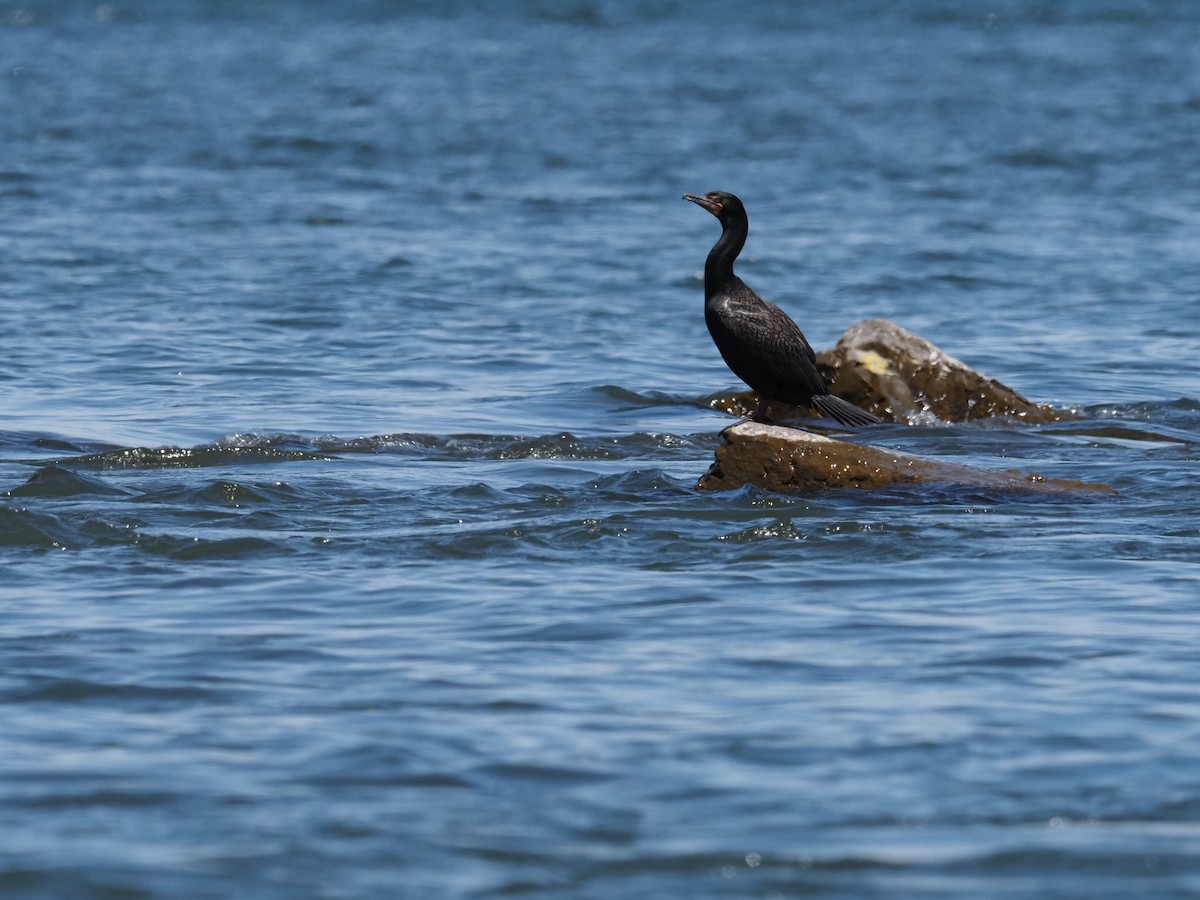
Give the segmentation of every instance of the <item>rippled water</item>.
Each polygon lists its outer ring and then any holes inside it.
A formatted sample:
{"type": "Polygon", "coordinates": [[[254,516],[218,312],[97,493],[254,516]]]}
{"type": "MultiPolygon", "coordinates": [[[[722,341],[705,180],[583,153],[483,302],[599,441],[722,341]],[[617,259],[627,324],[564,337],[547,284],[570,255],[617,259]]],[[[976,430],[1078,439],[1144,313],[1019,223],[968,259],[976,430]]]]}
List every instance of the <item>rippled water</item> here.
{"type": "Polygon", "coordinates": [[[6,897],[1182,897],[1200,894],[1200,586],[1200,416],[1197,116],[1200,112],[1200,9],[1187,2],[842,3],[731,9],[716,3],[317,4],[0,2],[0,247],[0,654],[0,894],[6,897]],[[741,194],[752,218],[741,274],[826,346],[858,318],[889,317],[1028,395],[1081,413],[1056,425],[878,426],[853,439],[943,459],[1112,484],[1116,498],[1021,496],[978,488],[926,487],[800,496],[695,492],[725,423],[709,399],[736,386],[704,331],[699,273],[718,226],[679,194],[717,188],[741,194]]]}

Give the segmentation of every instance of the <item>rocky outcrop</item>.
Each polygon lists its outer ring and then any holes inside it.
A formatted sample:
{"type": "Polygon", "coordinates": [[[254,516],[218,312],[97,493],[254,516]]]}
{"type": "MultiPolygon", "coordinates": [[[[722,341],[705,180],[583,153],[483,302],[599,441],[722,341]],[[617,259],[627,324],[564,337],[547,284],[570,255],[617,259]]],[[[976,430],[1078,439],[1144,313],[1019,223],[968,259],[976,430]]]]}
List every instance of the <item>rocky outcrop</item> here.
{"type": "MultiPolygon", "coordinates": [[[[817,363],[834,394],[888,421],[915,422],[932,416],[946,422],[962,422],[991,417],[1010,417],[1028,422],[1045,422],[1071,418],[1072,414],[1030,401],[1007,386],[976,371],[931,343],[888,320],[873,319],[860,322],[847,330],[835,347],[817,353],[817,363]]],[[[714,407],[736,415],[749,415],[756,409],[756,399],[750,392],[713,400],[714,407]]],[[[813,416],[809,409],[773,404],[767,413],[774,421],[813,416]]]]}
{"type": "Polygon", "coordinates": [[[725,428],[714,464],[696,485],[701,490],[729,490],[749,484],[777,492],[803,492],[840,488],[877,488],[900,484],[934,483],[979,486],[1003,490],[1055,493],[1115,493],[1106,485],[1048,478],[1019,472],[997,472],[922,458],[903,453],[842,441],[792,428],[744,422],[725,428]]]}
{"type": "MultiPolygon", "coordinates": [[[[1016,471],[989,471],[835,439],[793,428],[744,422],[725,429],[712,466],[696,485],[701,490],[728,490],[749,484],[778,492],[803,492],[842,488],[879,488],[903,484],[935,484],[973,486],[1005,491],[1068,494],[1113,494],[1107,485],[1048,478],[1016,471]]],[[[853,325],[833,348],[817,353],[817,362],[832,393],[888,421],[906,423],[963,422],[998,416],[1033,423],[1073,418],[1073,414],[1030,401],[1007,386],[976,371],[920,337],[887,320],[872,319],[853,325]]],[[[749,392],[710,399],[713,408],[748,417],[757,409],[757,396],[749,392]]],[[[814,416],[811,410],[773,403],[766,413],[775,422],[814,416]]]]}
{"type": "Polygon", "coordinates": [[[1061,411],[1030,401],[1007,386],[976,371],[924,339],[887,320],[870,319],[852,326],[832,349],[823,352],[818,359],[828,379],[832,393],[884,417],[897,421],[908,421],[924,412],[948,422],[960,422],[992,417],[1010,417],[1032,422],[1056,421],[1066,417],[1061,411]]]}

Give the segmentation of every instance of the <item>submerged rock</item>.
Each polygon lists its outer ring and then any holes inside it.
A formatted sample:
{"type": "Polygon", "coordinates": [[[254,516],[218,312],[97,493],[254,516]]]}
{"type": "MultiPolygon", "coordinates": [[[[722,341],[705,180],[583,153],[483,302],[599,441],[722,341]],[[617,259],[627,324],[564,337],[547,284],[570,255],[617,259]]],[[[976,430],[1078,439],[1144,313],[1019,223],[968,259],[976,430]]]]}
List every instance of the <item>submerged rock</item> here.
{"type": "MultiPolygon", "coordinates": [[[[1011,417],[1030,422],[1046,422],[1072,418],[1069,413],[1030,401],[1005,385],[978,372],[940,350],[937,346],[888,320],[872,319],[859,322],[846,331],[835,347],[817,353],[817,361],[832,393],[888,421],[911,422],[929,414],[945,422],[962,422],[991,417],[1011,417]]],[[[756,408],[756,396],[748,392],[714,400],[712,406],[735,415],[750,415],[756,408]]],[[[775,419],[812,417],[812,410],[773,403],[767,414],[775,419]]]]}
{"type": "Polygon", "coordinates": [[[728,490],[751,484],[771,491],[802,492],[837,488],[878,488],[896,484],[927,483],[974,485],[999,489],[1053,493],[1116,493],[1106,485],[1043,477],[1014,471],[987,471],[959,464],[935,461],[895,451],[854,444],[792,428],[743,421],[725,429],[712,466],[696,485],[701,490],[728,490]]]}

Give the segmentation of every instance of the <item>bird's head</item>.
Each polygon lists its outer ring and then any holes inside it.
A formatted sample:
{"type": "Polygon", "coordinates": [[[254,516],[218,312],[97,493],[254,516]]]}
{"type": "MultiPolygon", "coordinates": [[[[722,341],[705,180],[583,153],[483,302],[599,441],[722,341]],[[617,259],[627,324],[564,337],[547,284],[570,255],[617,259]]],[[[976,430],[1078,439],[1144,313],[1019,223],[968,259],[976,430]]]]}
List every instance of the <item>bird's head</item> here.
{"type": "Polygon", "coordinates": [[[683,199],[693,202],[710,212],[720,220],[723,225],[730,221],[739,217],[744,218],[746,214],[742,203],[739,198],[727,192],[715,191],[702,195],[684,194],[683,199]]]}

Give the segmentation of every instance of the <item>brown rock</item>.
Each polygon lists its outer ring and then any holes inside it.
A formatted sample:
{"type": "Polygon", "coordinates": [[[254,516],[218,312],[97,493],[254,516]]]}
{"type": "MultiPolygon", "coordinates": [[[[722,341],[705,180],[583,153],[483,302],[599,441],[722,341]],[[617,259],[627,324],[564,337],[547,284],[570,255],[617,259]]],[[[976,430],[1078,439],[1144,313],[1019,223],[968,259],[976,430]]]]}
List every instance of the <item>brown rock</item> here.
{"type": "MultiPolygon", "coordinates": [[[[1074,418],[1070,413],[1030,401],[1007,386],[976,371],[920,337],[887,320],[875,319],[861,321],[847,330],[835,347],[817,353],[817,362],[833,393],[889,421],[914,422],[931,415],[945,422],[960,422],[999,416],[1011,417],[1030,422],[1043,422],[1074,418]]],[[[751,415],[756,407],[755,395],[749,392],[714,398],[709,405],[735,415],[751,415]]],[[[773,403],[767,415],[780,420],[813,416],[810,410],[773,403]]]]}
{"type": "Polygon", "coordinates": [[[999,416],[1013,417],[1032,422],[1056,421],[1069,416],[1048,406],[1033,403],[1000,382],[982,375],[928,341],[885,319],[869,319],[850,327],[833,349],[824,351],[817,357],[833,393],[881,416],[896,421],[910,421],[923,413],[929,413],[946,422],[959,422],[999,416]]]}
{"type": "Polygon", "coordinates": [[[728,490],[751,484],[765,489],[782,492],[801,492],[837,488],[874,488],[907,483],[939,483],[983,486],[997,489],[1057,493],[1116,493],[1106,485],[1055,479],[1013,471],[997,472],[921,458],[903,453],[841,441],[792,428],[743,422],[724,429],[714,464],[696,485],[701,490],[728,490]]]}

